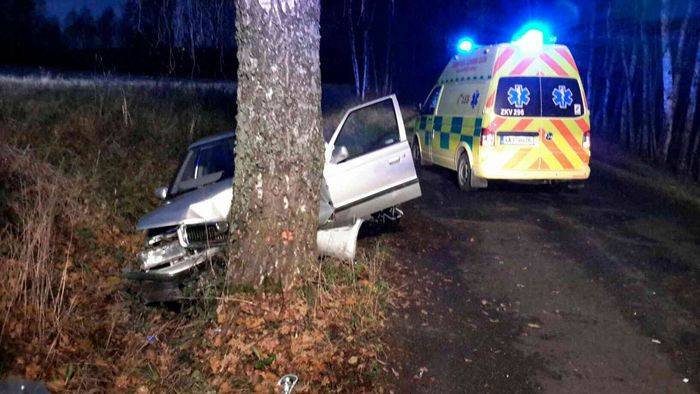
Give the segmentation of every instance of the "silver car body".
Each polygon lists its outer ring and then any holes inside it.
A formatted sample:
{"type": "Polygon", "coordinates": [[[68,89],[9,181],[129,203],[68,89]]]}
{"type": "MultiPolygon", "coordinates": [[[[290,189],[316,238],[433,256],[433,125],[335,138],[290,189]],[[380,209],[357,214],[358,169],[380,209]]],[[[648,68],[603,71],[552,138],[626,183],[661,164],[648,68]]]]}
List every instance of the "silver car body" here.
{"type": "MultiPolygon", "coordinates": [[[[362,222],[385,210],[420,196],[421,192],[414,166],[397,98],[392,95],[363,104],[347,111],[325,148],[324,185],[322,189],[319,213],[317,243],[320,253],[353,260],[355,252],[357,235],[362,222]],[[352,142],[354,155],[348,158],[348,150],[343,141],[352,142]],[[366,142],[378,136],[384,140],[366,142]],[[372,122],[375,129],[367,131],[372,122]]],[[[213,181],[187,191],[177,194],[178,190],[169,190],[174,197],[166,200],[163,205],[139,220],[136,229],[154,232],[147,240],[147,247],[140,255],[141,264],[140,271],[127,273],[133,279],[166,280],[185,272],[223,251],[227,238],[228,225],[227,221],[232,199],[232,177],[219,179],[211,174],[202,177],[213,181]]],[[[176,189],[186,182],[198,182],[194,179],[182,181],[189,157],[202,147],[234,138],[235,134],[231,132],[205,138],[189,146],[187,158],[178,172],[171,188],[176,189]]]]}

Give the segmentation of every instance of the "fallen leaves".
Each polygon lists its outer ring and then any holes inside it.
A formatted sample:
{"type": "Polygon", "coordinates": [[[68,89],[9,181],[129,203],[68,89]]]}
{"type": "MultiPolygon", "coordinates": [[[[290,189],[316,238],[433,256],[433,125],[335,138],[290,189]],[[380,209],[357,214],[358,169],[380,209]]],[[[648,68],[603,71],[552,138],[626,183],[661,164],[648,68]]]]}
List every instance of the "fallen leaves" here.
{"type": "Polygon", "coordinates": [[[361,387],[373,387],[368,377],[377,355],[377,347],[371,340],[374,333],[378,333],[384,318],[382,313],[371,316],[366,309],[375,302],[375,278],[372,274],[358,270],[356,275],[363,277],[343,284],[337,283],[323,291],[315,287],[314,303],[310,303],[302,288],[283,294],[257,293],[236,295],[237,300],[233,302],[224,297],[217,309],[217,322],[221,329],[216,332],[208,331],[210,348],[204,351],[210,372],[225,380],[243,376],[252,386],[254,391],[273,391],[279,377],[290,373],[297,374],[300,379],[297,391],[337,390],[348,389],[348,381],[355,381],[361,387]],[[358,324],[357,318],[371,320],[358,324]]]}

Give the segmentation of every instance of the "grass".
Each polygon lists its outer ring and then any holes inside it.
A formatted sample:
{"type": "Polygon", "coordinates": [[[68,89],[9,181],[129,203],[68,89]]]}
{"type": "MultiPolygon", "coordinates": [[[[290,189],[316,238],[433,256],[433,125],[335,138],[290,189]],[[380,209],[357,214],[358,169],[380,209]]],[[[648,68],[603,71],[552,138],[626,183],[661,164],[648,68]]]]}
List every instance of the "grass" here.
{"type": "MultiPolygon", "coordinates": [[[[376,331],[381,327],[389,286],[381,279],[382,263],[387,257],[380,247],[360,253],[357,266],[325,261],[311,268],[303,287],[291,294],[232,289],[224,293],[216,276],[194,282],[186,291],[191,298],[180,311],[144,307],[119,273],[134,261],[143,237],[133,229],[136,219],[157,205],[151,189],[168,183],[186,146],[197,138],[233,128],[236,100],[230,91],[109,84],[67,86],[6,81],[0,83],[0,240],[0,280],[8,285],[0,287],[0,377],[14,375],[41,380],[53,391],[125,391],[150,390],[203,391],[268,387],[283,373],[293,370],[303,375],[302,387],[331,389],[346,387],[344,382],[353,380],[371,387],[373,356],[377,351],[376,331]],[[363,361],[349,366],[348,353],[354,353],[363,361]],[[247,326],[261,320],[263,330],[247,326]],[[224,344],[215,339],[223,335],[228,339],[224,344]]],[[[327,114],[342,114],[341,101],[348,89],[324,86],[324,96],[335,102],[323,106],[327,114]]],[[[327,125],[336,122],[330,115],[323,120],[327,125]]]]}

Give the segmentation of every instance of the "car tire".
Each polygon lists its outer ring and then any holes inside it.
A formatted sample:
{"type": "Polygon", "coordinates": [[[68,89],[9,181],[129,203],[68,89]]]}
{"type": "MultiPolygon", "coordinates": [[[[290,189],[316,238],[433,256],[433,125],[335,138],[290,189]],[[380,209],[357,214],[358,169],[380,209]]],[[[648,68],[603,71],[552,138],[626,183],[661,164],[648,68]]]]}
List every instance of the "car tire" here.
{"type": "Polygon", "coordinates": [[[471,168],[468,157],[466,152],[462,152],[459,158],[457,166],[457,177],[459,188],[463,191],[472,191],[471,180],[472,173],[471,168]]]}
{"type": "Polygon", "coordinates": [[[413,139],[413,142],[411,146],[411,152],[414,164],[415,169],[417,173],[420,173],[420,171],[423,166],[423,161],[419,143],[417,137],[413,139]]]}

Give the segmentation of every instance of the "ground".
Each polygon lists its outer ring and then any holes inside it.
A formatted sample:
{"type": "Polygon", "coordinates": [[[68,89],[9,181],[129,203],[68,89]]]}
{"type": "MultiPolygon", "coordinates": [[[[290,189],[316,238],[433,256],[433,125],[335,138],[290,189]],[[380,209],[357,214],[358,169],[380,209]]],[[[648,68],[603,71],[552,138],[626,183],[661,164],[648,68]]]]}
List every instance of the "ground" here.
{"type": "MultiPolygon", "coordinates": [[[[465,194],[457,189],[454,172],[433,167],[420,171],[423,197],[402,207],[406,215],[398,229],[365,227],[355,266],[319,261],[298,291],[286,296],[273,292],[222,294],[215,280],[200,278],[190,300],[179,307],[143,306],[133,285],[120,278],[121,269],[133,264],[144,239],[133,227],[138,217],[158,205],[150,190],[168,182],[186,145],[196,138],[229,129],[234,120],[234,90],[201,90],[177,87],[124,88],[16,85],[0,83],[0,279],[7,285],[0,288],[0,379],[17,377],[42,381],[53,391],[140,391],[218,392],[270,388],[283,373],[295,372],[302,378],[296,392],[341,391],[458,392],[688,392],[700,389],[699,295],[700,189],[594,139],[592,175],[584,190],[556,193],[541,187],[493,183],[489,189],[465,194]]],[[[343,87],[324,86],[324,130],[332,130],[351,101],[343,87]]]]}
{"type": "MultiPolygon", "coordinates": [[[[465,194],[458,189],[453,172],[435,167],[424,168],[420,175],[423,197],[403,207],[406,215],[399,231],[377,237],[400,251],[392,268],[392,283],[399,291],[385,339],[394,352],[387,365],[391,382],[402,392],[461,392],[473,390],[491,392],[692,392],[700,387],[700,305],[696,302],[700,293],[700,208],[692,194],[694,187],[675,194],[673,186],[684,187],[648,165],[620,158],[619,153],[602,145],[595,150],[591,177],[584,189],[557,193],[544,187],[493,183],[489,189],[465,194]]],[[[364,243],[374,242],[373,237],[365,237],[364,243]]]]}

